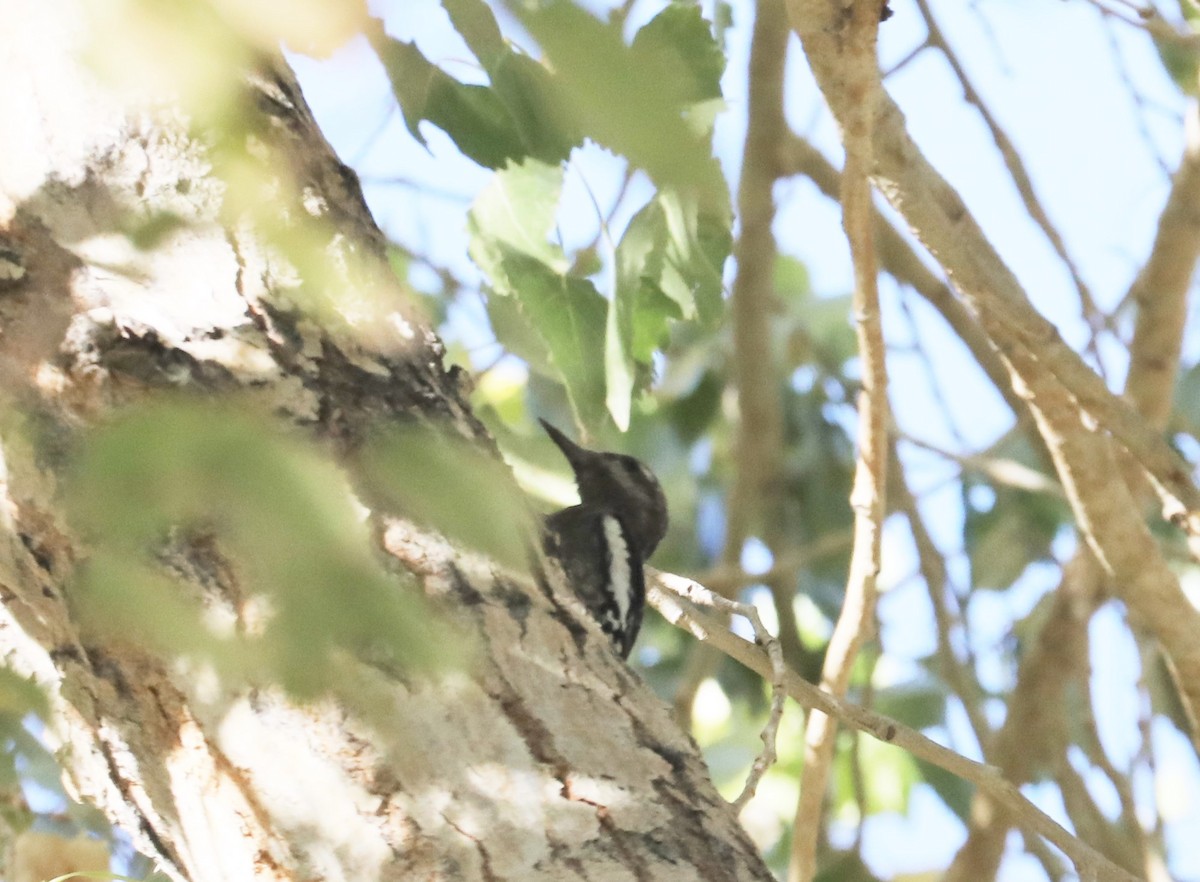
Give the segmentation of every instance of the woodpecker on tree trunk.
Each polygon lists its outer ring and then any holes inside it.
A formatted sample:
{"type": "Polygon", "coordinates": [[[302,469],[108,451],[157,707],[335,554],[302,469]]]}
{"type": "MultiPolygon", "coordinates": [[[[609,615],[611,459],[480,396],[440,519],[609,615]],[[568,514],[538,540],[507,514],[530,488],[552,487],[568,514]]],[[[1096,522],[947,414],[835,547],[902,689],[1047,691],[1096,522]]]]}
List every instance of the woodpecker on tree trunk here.
{"type": "Polygon", "coordinates": [[[629,455],[589,450],[576,444],[544,419],[540,423],[566,457],[573,470],[581,499],[580,503],[549,515],[545,521],[544,552],[559,562],[568,581],[624,659],[628,657],[640,628],[645,603],[644,564],[667,532],[668,517],[666,499],[658,480],[646,465],[629,455]]]}

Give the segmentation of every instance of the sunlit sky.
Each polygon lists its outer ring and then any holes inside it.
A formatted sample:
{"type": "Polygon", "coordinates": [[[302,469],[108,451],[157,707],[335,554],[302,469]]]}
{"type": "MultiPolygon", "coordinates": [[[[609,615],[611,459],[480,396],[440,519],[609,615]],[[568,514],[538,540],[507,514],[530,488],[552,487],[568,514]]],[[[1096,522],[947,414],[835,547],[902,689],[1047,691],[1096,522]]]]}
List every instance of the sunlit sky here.
{"type": "MultiPolygon", "coordinates": [[[[1164,74],[1144,33],[1106,21],[1084,0],[929,1],[961,62],[1027,164],[1038,194],[1102,309],[1120,301],[1149,248],[1159,213],[1181,148],[1183,101],[1164,74]]],[[[380,67],[361,41],[325,62],[293,57],[311,107],[340,156],[359,171],[376,218],[393,238],[471,283],[478,279],[466,256],[465,213],[491,174],[460,156],[444,134],[425,124],[426,150],[407,133],[380,67]]],[[[935,167],[953,184],[1036,305],[1077,348],[1087,339],[1077,295],[1063,264],[1026,214],[991,137],[940,54],[931,49],[910,57],[924,39],[924,25],[913,0],[891,0],[895,15],[881,29],[880,58],[889,75],[885,86],[906,114],[910,132],[935,167]]],[[[897,352],[890,361],[892,399],[900,429],[945,448],[982,449],[1010,426],[1010,414],[932,309],[910,293],[907,299],[955,425],[946,425],[918,358],[897,352]]],[[[849,260],[835,207],[804,180],[779,183],[776,231],[781,251],[805,262],[818,294],[843,294],[850,284],[849,260]]],[[[929,790],[915,794],[908,817],[873,818],[864,841],[867,860],[881,873],[943,867],[963,840],[964,828],[929,790]]],[[[1094,683],[1103,740],[1118,768],[1126,768],[1139,743],[1132,689],[1138,658],[1115,609],[1107,609],[1094,622],[1094,683]]],[[[1200,769],[1188,745],[1166,724],[1155,731],[1161,779],[1176,782],[1178,792],[1158,790],[1178,877],[1200,878],[1200,769]]],[[[923,586],[914,579],[915,561],[905,530],[895,523],[888,532],[885,581],[894,586],[882,602],[883,640],[889,654],[902,661],[927,655],[934,643],[923,586]]],[[[973,599],[971,623],[985,685],[1003,690],[1014,672],[986,656],[1057,580],[1055,567],[1033,567],[1014,590],[973,599]]],[[[945,482],[956,470],[935,456],[906,450],[910,482],[961,587],[968,572],[959,550],[962,511],[958,488],[945,482]]],[[[383,5],[393,36],[417,40],[425,54],[460,79],[483,82],[482,74],[435,0],[409,0],[383,5]]],[[[571,162],[560,222],[566,244],[590,242],[597,219],[593,196],[604,206],[621,174],[621,163],[597,148],[587,148],[571,162]]],[[[744,134],[750,4],[737,0],[728,39],[729,68],[723,85],[729,109],[718,121],[716,147],[734,187],[744,134]]],[[[839,162],[837,133],[798,51],[792,51],[787,94],[789,122],[839,162]]],[[[481,303],[467,299],[453,314],[453,326],[478,366],[496,359],[481,303]]],[[[892,342],[908,343],[912,328],[897,306],[901,291],[884,279],[886,330],[892,342]]],[[[1040,867],[1029,857],[1013,857],[1003,868],[1006,881],[1042,878],[1040,867]]],[[[1125,372],[1120,346],[1102,346],[1108,380],[1116,389],[1125,372]]],[[[958,713],[950,732],[939,735],[964,753],[978,750],[958,713]]],[[[1050,787],[1025,789],[1060,820],[1065,816],[1050,787]]],[[[631,31],[649,19],[662,4],[648,0],[633,9],[631,31]]],[[[1194,308],[1184,355],[1189,363],[1200,354],[1194,308]]],[[[1071,553],[1066,538],[1055,547],[1061,560],[1071,553]]],[[[1150,794],[1155,782],[1136,781],[1139,794],[1150,794]]]]}

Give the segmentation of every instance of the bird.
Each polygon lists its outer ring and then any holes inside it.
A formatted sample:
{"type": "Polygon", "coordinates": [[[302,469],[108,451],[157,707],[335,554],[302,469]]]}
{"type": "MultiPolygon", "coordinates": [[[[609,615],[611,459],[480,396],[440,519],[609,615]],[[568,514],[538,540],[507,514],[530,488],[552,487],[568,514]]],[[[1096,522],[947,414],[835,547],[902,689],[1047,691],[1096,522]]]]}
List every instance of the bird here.
{"type": "Polygon", "coordinates": [[[590,450],[574,442],[548,421],[538,421],[565,456],[574,473],[581,502],[548,515],[544,520],[543,551],[559,563],[569,584],[623,659],[629,656],[639,632],[645,604],[644,564],[664,537],[669,523],[666,497],[654,473],[636,458],[619,453],[590,450]]]}

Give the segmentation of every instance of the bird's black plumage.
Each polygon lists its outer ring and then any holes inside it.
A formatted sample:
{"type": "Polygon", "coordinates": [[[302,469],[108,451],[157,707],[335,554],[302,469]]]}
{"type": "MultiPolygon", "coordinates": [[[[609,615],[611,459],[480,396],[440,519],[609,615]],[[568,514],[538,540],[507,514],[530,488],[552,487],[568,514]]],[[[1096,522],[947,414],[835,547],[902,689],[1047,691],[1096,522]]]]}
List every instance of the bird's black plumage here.
{"type": "Polygon", "coordinates": [[[589,450],[571,441],[555,427],[543,420],[543,427],[565,455],[574,472],[581,499],[579,504],[549,515],[545,520],[544,553],[560,562],[567,580],[624,658],[629,655],[641,625],[645,596],[643,564],[665,535],[668,521],[666,498],[654,474],[637,459],[622,454],[589,450]]]}

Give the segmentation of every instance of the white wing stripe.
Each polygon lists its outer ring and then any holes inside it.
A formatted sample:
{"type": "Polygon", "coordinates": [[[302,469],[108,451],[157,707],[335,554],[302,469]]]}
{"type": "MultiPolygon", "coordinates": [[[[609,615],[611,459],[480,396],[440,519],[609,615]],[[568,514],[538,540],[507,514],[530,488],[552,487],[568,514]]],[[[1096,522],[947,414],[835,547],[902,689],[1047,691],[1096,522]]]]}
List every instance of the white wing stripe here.
{"type": "Polygon", "coordinates": [[[627,622],[631,596],[631,572],[628,546],[620,522],[612,515],[604,515],[603,520],[603,530],[610,554],[610,587],[619,612],[619,619],[622,626],[627,622]]]}

